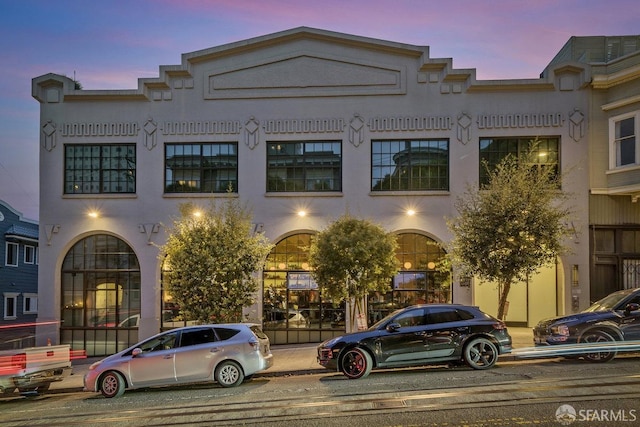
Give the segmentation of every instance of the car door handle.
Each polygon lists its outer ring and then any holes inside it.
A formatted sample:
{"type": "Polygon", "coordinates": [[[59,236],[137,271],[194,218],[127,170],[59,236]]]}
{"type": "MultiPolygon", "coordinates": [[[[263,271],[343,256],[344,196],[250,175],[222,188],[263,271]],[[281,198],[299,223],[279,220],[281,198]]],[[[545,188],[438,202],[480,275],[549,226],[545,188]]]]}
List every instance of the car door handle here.
{"type": "Polygon", "coordinates": [[[171,355],[166,355],[162,358],[167,359],[171,359],[173,358],[173,354],[169,354],[171,355]]]}
{"type": "Polygon", "coordinates": [[[221,350],[219,349],[221,348],[215,347],[211,348],[210,351],[211,353],[215,353],[221,350]]]}

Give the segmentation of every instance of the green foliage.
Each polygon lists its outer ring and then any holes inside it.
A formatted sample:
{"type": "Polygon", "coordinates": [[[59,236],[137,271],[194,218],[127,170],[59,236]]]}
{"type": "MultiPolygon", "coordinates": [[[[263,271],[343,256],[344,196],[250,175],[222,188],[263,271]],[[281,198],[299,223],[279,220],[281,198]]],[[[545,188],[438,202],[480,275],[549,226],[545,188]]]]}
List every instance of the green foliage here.
{"type": "Polygon", "coordinates": [[[181,217],[173,222],[166,244],[162,247],[160,256],[167,262],[168,290],[174,300],[180,307],[180,314],[186,319],[196,320],[203,323],[241,321],[242,308],[253,303],[252,297],[257,288],[257,281],[254,273],[262,268],[264,261],[272,246],[262,234],[252,234],[251,214],[240,205],[237,199],[229,199],[219,207],[212,203],[209,209],[197,216],[193,215],[196,210],[193,204],[188,203],[180,205],[181,217]]]}
{"type": "Polygon", "coordinates": [[[462,274],[479,276],[483,280],[496,281],[501,289],[498,313],[499,318],[503,317],[506,300],[511,284],[515,281],[525,280],[545,264],[555,261],[556,257],[565,251],[564,239],[569,233],[565,225],[572,212],[562,204],[570,197],[561,191],[560,180],[553,170],[540,167],[533,163],[519,161],[509,155],[489,173],[489,183],[481,188],[470,186],[462,197],[458,198],[455,204],[459,217],[448,220],[448,226],[454,236],[449,253],[454,263],[462,268],[462,274]]]}
{"type": "Polygon", "coordinates": [[[386,232],[383,228],[368,221],[355,218],[345,215],[333,223],[326,229],[315,236],[310,249],[310,264],[313,277],[322,289],[323,294],[337,302],[348,299],[354,299],[358,303],[372,291],[385,292],[389,290],[390,279],[397,273],[398,269],[396,253],[397,243],[395,236],[386,232]]]}

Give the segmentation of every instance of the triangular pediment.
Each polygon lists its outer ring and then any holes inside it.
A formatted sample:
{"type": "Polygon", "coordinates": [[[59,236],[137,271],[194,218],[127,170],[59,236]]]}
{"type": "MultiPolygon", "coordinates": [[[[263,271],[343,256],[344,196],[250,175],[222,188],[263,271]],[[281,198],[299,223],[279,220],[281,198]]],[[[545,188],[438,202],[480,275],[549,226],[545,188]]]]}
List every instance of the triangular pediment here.
{"type": "Polygon", "coordinates": [[[325,53],[294,52],[280,57],[249,61],[241,65],[236,64],[228,68],[215,68],[205,73],[205,98],[210,99],[277,97],[332,96],[376,94],[404,94],[406,74],[403,67],[355,60],[325,53]]]}

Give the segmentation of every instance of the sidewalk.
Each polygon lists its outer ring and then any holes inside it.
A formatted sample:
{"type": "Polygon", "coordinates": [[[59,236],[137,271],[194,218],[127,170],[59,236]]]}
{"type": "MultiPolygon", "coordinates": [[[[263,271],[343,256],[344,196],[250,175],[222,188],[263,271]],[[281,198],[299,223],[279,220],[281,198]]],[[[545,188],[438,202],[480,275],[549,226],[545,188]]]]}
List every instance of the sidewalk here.
{"type": "MultiPolygon", "coordinates": [[[[271,348],[274,358],[273,367],[257,375],[265,377],[274,376],[300,375],[318,372],[327,372],[327,370],[318,364],[316,358],[316,349],[319,343],[301,344],[278,345],[271,348]]],[[[92,363],[101,359],[101,357],[74,360],[72,364],[73,368],[71,376],[60,382],[53,383],[50,388],[51,392],[72,391],[81,391],[83,387],[83,377],[92,363]]],[[[508,329],[512,338],[514,350],[533,346],[533,336],[531,328],[518,328],[512,327],[508,329]]],[[[500,360],[514,360],[515,356],[505,355],[500,357],[500,360]]]]}

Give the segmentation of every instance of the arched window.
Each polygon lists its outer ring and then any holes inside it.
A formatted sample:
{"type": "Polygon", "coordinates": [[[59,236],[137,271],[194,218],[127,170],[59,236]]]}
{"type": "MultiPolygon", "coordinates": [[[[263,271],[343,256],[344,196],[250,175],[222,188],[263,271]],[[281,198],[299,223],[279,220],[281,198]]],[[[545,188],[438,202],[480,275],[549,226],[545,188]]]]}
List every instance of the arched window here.
{"type": "Polygon", "coordinates": [[[440,271],[440,266],[446,254],[442,247],[434,240],[426,236],[415,233],[400,233],[397,237],[398,246],[397,255],[401,269],[392,281],[392,290],[384,294],[378,293],[371,294],[368,301],[369,317],[369,324],[373,324],[394,310],[416,304],[424,303],[451,302],[450,283],[450,271],[440,271]]]}
{"type": "Polygon", "coordinates": [[[309,249],[313,235],[308,233],[300,233],[288,237],[278,242],[267,258],[263,278],[263,322],[264,330],[274,344],[308,342],[317,342],[334,335],[335,331],[344,332],[344,303],[334,306],[331,300],[322,297],[318,284],[312,278],[309,269],[309,249]]]}
{"type": "Polygon", "coordinates": [[[138,340],[137,330],[140,317],[141,289],[140,269],[138,259],[131,247],[124,241],[114,236],[101,234],[87,237],[76,243],[67,253],[62,264],[61,333],[61,343],[70,344],[73,349],[85,349],[88,356],[98,356],[110,354],[126,348],[138,340]]]}

